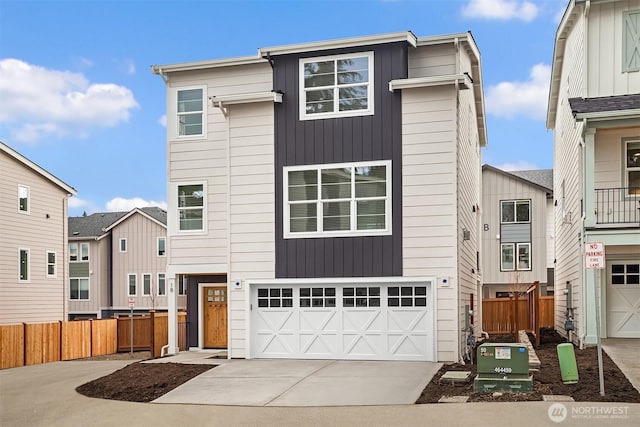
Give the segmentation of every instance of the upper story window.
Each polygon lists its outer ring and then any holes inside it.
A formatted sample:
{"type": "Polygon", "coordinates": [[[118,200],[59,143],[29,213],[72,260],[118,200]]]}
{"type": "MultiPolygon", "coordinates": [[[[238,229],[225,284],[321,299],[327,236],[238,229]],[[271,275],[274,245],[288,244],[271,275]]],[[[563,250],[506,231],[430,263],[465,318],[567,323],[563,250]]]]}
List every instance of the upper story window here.
{"type": "Polygon", "coordinates": [[[160,256],[165,256],[166,254],[166,238],[164,237],[158,237],[157,240],[157,255],[160,256]]]}
{"type": "Polygon", "coordinates": [[[622,55],[622,72],[628,72],[640,70],[640,39],[638,35],[640,32],[640,11],[637,10],[633,11],[628,11],[623,13],[622,55]]]}
{"type": "Polygon", "coordinates": [[[157,276],[158,284],[158,296],[165,296],[166,294],[166,278],[165,273],[158,273],[158,278],[157,276]]]}
{"type": "Polygon", "coordinates": [[[78,260],[78,244],[76,243],[70,243],[69,246],[69,261],[72,262],[77,262],[78,260]]]}
{"type": "Polygon", "coordinates": [[[501,223],[526,223],[530,222],[530,200],[510,200],[510,201],[501,201],[501,223]]]}
{"type": "Polygon", "coordinates": [[[177,113],[178,137],[186,137],[203,136],[205,123],[204,116],[204,88],[192,88],[177,91],[177,113]]]}
{"type": "Polygon", "coordinates": [[[19,212],[26,213],[30,213],[30,199],[29,201],[30,193],[30,187],[23,185],[18,185],[18,208],[19,212]]]}
{"type": "Polygon", "coordinates": [[[128,296],[136,296],[137,292],[137,275],[135,274],[128,274],[128,296]]]}
{"type": "Polygon", "coordinates": [[[143,295],[148,296],[150,296],[152,292],[151,274],[143,274],[143,295]]]}
{"type": "Polygon", "coordinates": [[[368,162],[307,166],[297,166],[284,168],[284,238],[311,237],[329,237],[391,234],[391,161],[368,162]]]}
{"type": "Polygon", "coordinates": [[[343,117],[369,115],[374,114],[373,95],[373,52],[300,59],[300,119],[304,120],[334,117],[343,117]]]}
{"type": "Polygon", "coordinates": [[[47,251],[46,253],[47,273],[46,273],[48,278],[55,278],[57,275],[57,273],[56,252],[51,251],[47,251]]]}
{"type": "Polygon", "coordinates": [[[127,252],[127,239],[125,238],[120,238],[119,243],[119,251],[122,252],[127,252]]]}
{"type": "Polygon", "coordinates": [[[30,250],[21,248],[19,251],[19,282],[28,282],[30,279],[30,250]]]}
{"type": "Polygon", "coordinates": [[[640,141],[636,140],[634,141],[627,141],[625,146],[626,162],[626,171],[625,175],[627,180],[628,194],[633,195],[640,195],[640,141]]]}
{"type": "Polygon", "coordinates": [[[81,243],[80,246],[80,261],[89,261],[89,243],[81,243]]]}
{"type": "Polygon", "coordinates": [[[205,188],[204,184],[189,184],[187,185],[178,185],[177,190],[177,195],[178,217],[179,223],[178,227],[179,231],[200,231],[204,230],[204,221],[205,213],[204,209],[206,205],[205,200],[205,188]]]}

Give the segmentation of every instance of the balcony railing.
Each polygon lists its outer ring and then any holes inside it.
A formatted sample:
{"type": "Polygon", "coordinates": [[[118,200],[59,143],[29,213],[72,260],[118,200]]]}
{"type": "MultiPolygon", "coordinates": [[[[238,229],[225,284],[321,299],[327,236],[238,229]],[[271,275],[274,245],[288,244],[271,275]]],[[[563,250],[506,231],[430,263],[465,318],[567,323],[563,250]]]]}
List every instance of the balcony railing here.
{"type": "Polygon", "coordinates": [[[628,226],[639,225],[640,221],[640,187],[628,187],[624,188],[595,189],[596,197],[595,209],[596,219],[596,224],[600,225],[621,226],[627,225],[628,226]]]}

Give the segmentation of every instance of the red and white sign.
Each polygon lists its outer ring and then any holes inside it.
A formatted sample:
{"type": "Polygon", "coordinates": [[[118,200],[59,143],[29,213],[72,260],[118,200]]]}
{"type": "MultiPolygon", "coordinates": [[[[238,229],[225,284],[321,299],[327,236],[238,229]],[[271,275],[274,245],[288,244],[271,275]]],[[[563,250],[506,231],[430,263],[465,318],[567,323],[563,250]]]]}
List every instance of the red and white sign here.
{"type": "Polygon", "coordinates": [[[584,247],[585,267],[587,269],[605,269],[605,250],[604,243],[600,242],[595,242],[593,243],[585,243],[584,247]]]}
{"type": "Polygon", "coordinates": [[[133,297],[129,297],[128,300],[128,304],[130,308],[133,308],[135,304],[135,299],[133,297]]]}

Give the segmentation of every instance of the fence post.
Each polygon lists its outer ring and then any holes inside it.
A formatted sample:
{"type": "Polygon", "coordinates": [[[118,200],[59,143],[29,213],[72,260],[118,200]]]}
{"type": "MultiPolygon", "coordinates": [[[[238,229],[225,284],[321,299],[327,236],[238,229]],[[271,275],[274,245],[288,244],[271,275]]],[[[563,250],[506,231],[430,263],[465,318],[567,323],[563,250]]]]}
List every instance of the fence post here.
{"type": "Polygon", "coordinates": [[[539,287],[539,281],[535,281],[534,284],[535,289],[534,290],[534,320],[535,339],[536,343],[536,348],[540,348],[540,310],[539,287]]]}
{"type": "Polygon", "coordinates": [[[151,310],[149,311],[150,317],[150,333],[151,357],[154,358],[156,357],[155,352],[155,310],[151,310]]]}

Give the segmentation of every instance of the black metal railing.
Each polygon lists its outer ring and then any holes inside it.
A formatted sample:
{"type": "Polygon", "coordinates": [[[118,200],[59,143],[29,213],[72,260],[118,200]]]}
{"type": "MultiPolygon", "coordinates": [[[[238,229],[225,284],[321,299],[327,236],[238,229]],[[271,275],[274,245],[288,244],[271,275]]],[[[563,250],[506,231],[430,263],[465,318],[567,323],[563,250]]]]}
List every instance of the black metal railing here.
{"type": "Polygon", "coordinates": [[[640,222],[640,187],[627,187],[623,188],[615,188],[595,189],[596,197],[595,206],[596,224],[619,225],[638,225],[640,222]]]}

